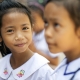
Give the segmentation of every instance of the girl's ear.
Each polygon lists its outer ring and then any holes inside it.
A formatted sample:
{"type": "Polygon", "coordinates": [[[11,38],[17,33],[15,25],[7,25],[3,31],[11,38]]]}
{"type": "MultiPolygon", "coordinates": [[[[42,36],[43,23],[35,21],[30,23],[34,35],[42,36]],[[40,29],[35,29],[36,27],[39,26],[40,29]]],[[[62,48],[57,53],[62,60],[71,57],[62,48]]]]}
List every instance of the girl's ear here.
{"type": "Polygon", "coordinates": [[[77,30],[77,34],[80,39],[80,25],[79,28],[77,30]]]}

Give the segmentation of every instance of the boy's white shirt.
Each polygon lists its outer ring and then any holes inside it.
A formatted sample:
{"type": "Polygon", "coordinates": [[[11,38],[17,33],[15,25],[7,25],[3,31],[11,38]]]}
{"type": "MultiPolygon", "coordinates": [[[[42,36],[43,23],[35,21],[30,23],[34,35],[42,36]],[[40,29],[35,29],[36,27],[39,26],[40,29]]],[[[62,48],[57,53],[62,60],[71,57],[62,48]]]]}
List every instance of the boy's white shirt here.
{"type": "Polygon", "coordinates": [[[66,58],[61,62],[61,64],[55,69],[51,75],[49,75],[51,79],[50,80],[80,80],[80,58],[77,59],[71,62],[69,64],[67,64],[67,59],[66,58]],[[73,79],[71,79],[74,74],[77,71],[77,73],[75,75],[73,79]],[[78,70],[78,71],[77,70],[78,70]]]}
{"type": "MultiPolygon", "coordinates": [[[[46,78],[48,73],[49,73],[48,77],[52,72],[54,70],[51,69],[47,63],[49,63],[49,61],[47,59],[36,53],[28,60],[28,61],[18,68],[13,70],[10,64],[10,60],[11,54],[8,55],[0,60],[0,80],[47,80],[44,78],[46,78]],[[21,71],[21,76],[20,74],[21,71]]],[[[48,80],[50,80],[49,78],[48,80]]]]}

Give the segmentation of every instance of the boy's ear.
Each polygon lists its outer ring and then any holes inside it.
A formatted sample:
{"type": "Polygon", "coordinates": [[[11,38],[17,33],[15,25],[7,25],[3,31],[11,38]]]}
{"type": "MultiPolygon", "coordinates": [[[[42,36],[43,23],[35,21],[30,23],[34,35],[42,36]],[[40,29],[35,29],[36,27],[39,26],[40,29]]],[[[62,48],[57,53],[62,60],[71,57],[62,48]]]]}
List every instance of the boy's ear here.
{"type": "Polygon", "coordinates": [[[0,35],[0,42],[2,42],[2,39],[0,35]]]}
{"type": "Polygon", "coordinates": [[[77,30],[77,34],[80,39],[80,25],[79,28],[77,30]]]}

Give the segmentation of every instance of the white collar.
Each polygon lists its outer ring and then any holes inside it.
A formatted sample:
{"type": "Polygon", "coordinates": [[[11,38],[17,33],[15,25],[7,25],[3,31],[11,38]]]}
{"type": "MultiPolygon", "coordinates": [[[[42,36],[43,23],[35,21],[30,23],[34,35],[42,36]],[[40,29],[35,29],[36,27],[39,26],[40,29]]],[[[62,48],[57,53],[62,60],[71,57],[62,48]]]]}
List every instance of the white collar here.
{"type": "MultiPolygon", "coordinates": [[[[8,57],[10,59],[6,59],[7,61],[7,64],[6,61],[3,65],[2,63],[2,67],[0,69],[1,69],[0,72],[0,77],[4,79],[7,79],[10,75],[12,73],[14,78],[20,80],[25,80],[26,79],[36,71],[41,67],[49,62],[49,61],[40,55],[36,53],[28,60],[28,61],[18,68],[14,70],[11,68],[9,60],[11,59],[8,57]],[[6,74],[5,76],[4,71],[5,67],[7,70],[6,74]],[[7,73],[8,73],[8,74],[7,75],[7,73]]],[[[4,60],[5,60],[5,59],[4,59],[4,60]]]]}
{"type": "Polygon", "coordinates": [[[65,65],[67,65],[66,69],[65,70],[64,75],[74,74],[79,68],[80,70],[80,58],[77,59],[67,64],[67,58],[65,58],[59,66],[54,70],[53,74],[57,71],[62,67],[65,65]]]}
{"type": "Polygon", "coordinates": [[[80,58],[77,59],[67,64],[67,66],[64,74],[66,74],[64,75],[73,74],[80,69],[80,58]]]}
{"type": "Polygon", "coordinates": [[[9,62],[10,60],[11,54],[10,54],[6,56],[1,59],[0,66],[1,64],[0,69],[0,77],[4,79],[7,79],[11,73],[12,69],[10,66],[9,62]]]}

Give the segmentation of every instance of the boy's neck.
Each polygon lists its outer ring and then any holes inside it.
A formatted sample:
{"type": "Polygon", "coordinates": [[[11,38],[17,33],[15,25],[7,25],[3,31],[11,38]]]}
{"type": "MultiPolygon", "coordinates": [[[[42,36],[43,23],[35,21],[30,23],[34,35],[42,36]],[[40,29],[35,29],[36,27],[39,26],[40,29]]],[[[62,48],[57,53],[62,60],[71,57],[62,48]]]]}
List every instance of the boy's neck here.
{"type": "Polygon", "coordinates": [[[78,58],[80,58],[80,47],[78,48],[71,50],[73,51],[65,52],[65,54],[68,60],[68,62],[70,62],[78,58]]]}

